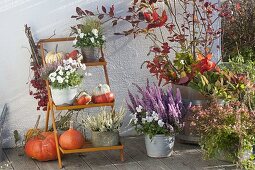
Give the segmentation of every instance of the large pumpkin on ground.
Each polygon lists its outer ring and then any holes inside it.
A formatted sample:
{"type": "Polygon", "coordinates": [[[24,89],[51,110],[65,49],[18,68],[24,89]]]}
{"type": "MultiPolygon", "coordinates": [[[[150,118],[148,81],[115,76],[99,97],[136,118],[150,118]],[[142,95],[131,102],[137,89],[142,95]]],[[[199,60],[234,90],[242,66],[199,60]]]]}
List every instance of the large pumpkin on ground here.
{"type": "Polygon", "coordinates": [[[28,157],[35,159],[39,161],[43,161],[56,160],[57,158],[57,153],[55,140],[53,132],[43,132],[38,135],[29,139],[26,143],[25,146],[25,152],[28,157]]]}

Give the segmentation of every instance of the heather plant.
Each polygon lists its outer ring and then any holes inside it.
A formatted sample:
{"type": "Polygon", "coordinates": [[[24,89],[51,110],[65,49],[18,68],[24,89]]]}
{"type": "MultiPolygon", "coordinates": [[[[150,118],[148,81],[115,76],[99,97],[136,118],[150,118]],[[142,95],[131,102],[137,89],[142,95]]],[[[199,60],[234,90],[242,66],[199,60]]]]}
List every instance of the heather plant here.
{"type": "Polygon", "coordinates": [[[182,112],[184,108],[182,104],[181,94],[178,88],[175,95],[173,90],[170,86],[166,91],[156,85],[155,84],[151,85],[147,82],[147,86],[143,88],[137,85],[136,86],[140,95],[135,94],[135,95],[128,91],[130,100],[131,103],[127,103],[128,107],[132,114],[131,123],[135,126],[137,131],[149,135],[151,139],[155,134],[162,134],[169,135],[174,134],[178,132],[182,126],[181,119],[184,117],[182,112]]]}
{"type": "Polygon", "coordinates": [[[237,102],[231,102],[224,105],[220,105],[215,102],[203,107],[201,106],[194,106],[190,109],[193,116],[193,121],[192,125],[196,127],[201,136],[200,144],[205,158],[220,158],[220,156],[225,156],[224,160],[225,159],[239,164],[242,168],[247,169],[254,169],[255,167],[253,161],[254,157],[252,153],[254,143],[255,125],[255,115],[254,111],[250,111],[243,103],[237,102]]]}

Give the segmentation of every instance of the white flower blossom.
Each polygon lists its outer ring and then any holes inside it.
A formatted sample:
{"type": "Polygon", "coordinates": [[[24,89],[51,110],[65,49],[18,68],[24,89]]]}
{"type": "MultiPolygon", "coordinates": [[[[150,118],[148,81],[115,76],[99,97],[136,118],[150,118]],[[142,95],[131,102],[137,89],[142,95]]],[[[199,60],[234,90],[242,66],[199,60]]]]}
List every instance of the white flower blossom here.
{"type": "Polygon", "coordinates": [[[67,71],[66,74],[68,77],[70,75],[70,71],[67,71]]]}
{"type": "Polygon", "coordinates": [[[80,63],[79,65],[82,70],[86,70],[86,66],[87,65],[83,64],[80,63]]]}
{"type": "Polygon", "coordinates": [[[138,118],[134,118],[136,119],[133,119],[134,124],[137,124],[138,120],[138,118]]]}
{"type": "Polygon", "coordinates": [[[57,76],[56,72],[52,72],[49,76],[51,78],[55,78],[57,76]]]}
{"type": "Polygon", "coordinates": [[[50,81],[53,82],[55,82],[56,78],[54,77],[50,77],[50,81]]]}
{"type": "Polygon", "coordinates": [[[73,68],[71,70],[70,68],[70,73],[73,73],[77,70],[73,68]]]}
{"type": "Polygon", "coordinates": [[[57,71],[59,71],[63,69],[63,67],[62,66],[58,66],[56,70],[57,71]]]}
{"type": "Polygon", "coordinates": [[[68,79],[65,79],[65,82],[68,83],[68,79]]]}
{"type": "Polygon", "coordinates": [[[146,118],[142,118],[142,123],[144,124],[145,123],[147,119],[146,118]]]}
{"type": "Polygon", "coordinates": [[[57,73],[59,73],[59,75],[63,76],[64,72],[61,70],[57,73]]]}
{"type": "Polygon", "coordinates": [[[93,44],[95,41],[93,37],[91,38],[90,39],[93,44]]]}
{"type": "Polygon", "coordinates": [[[180,60],[180,62],[183,66],[185,64],[184,61],[185,60],[180,60]]]}
{"type": "Polygon", "coordinates": [[[154,111],[153,110],[152,116],[155,121],[158,121],[159,119],[159,118],[158,114],[154,111]]]}
{"type": "Polygon", "coordinates": [[[73,43],[75,46],[78,40],[76,38],[73,42],[73,43]]]}
{"type": "Polygon", "coordinates": [[[57,76],[57,79],[58,83],[61,83],[59,84],[63,83],[64,79],[60,76],[57,76]]]}
{"type": "Polygon", "coordinates": [[[106,40],[106,38],[103,34],[102,39],[102,40],[106,40]]]}
{"type": "Polygon", "coordinates": [[[163,127],[165,123],[161,120],[158,120],[158,125],[161,127],[163,127]]]}
{"type": "Polygon", "coordinates": [[[84,33],[80,33],[79,36],[81,38],[85,37],[84,36],[84,33]]]}
{"type": "Polygon", "coordinates": [[[77,29],[79,35],[80,33],[81,35],[81,29],[77,29]]]}
{"type": "Polygon", "coordinates": [[[92,74],[90,73],[85,72],[84,75],[87,76],[92,76],[92,74]]]}
{"type": "Polygon", "coordinates": [[[92,32],[97,38],[98,36],[98,30],[96,29],[92,29],[91,33],[92,32]]]}
{"type": "Polygon", "coordinates": [[[149,123],[153,121],[153,117],[149,116],[146,117],[147,122],[149,122],[149,123]]]}
{"type": "Polygon", "coordinates": [[[136,106],[136,110],[138,113],[142,112],[143,107],[140,105],[137,107],[136,106]]]}

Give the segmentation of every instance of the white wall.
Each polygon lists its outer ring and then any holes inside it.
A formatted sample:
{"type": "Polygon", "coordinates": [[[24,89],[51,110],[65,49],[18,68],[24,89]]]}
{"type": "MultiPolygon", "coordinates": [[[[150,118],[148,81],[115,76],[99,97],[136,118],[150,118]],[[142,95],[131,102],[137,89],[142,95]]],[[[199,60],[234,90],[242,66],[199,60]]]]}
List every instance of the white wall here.
{"type": "MultiPolygon", "coordinates": [[[[75,25],[76,21],[70,18],[75,12],[75,6],[93,10],[97,8],[95,6],[104,4],[109,7],[111,4],[115,4],[116,11],[121,14],[127,7],[129,1],[125,0],[60,0],[0,0],[0,19],[1,23],[0,30],[1,39],[0,42],[1,56],[0,78],[1,82],[0,87],[0,103],[8,103],[9,109],[9,113],[6,118],[3,135],[4,135],[3,141],[5,147],[14,146],[13,132],[16,128],[22,135],[28,129],[34,126],[38,114],[43,115],[40,124],[42,128],[44,124],[44,117],[45,113],[42,111],[36,111],[36,103],[32,96],[29,95],[29,87],[27,83],[29,75],[30,54],[25,47],[30,48],[24,32],[24,24],[31,26],[36,41],[42,38],[47,38],[52,35],[54,30],[56,30],[56,37],[64,37],[69,35],[70,31],[70,26],[75,25]]],[[[133,89],[131,83],[143,84],[150,75],[145,68],[141,70],[140,66],[146,57],[148,44],[142,39],[133,40],[133,37],[124,37],[114,36],[113,33],[125,27],[125,25],[120,25],[114,28],[109,25],[105,25],[107,41],[105,53],[106,53],[106,58],[109,64],[108,68],[111,86],[115,94],[118,107],[126,97],[128,88],[133,89]]],[[[86,87],[89,82],[91,88],[99,82],[104,82],[102,78],[99,78],[100,74],[96,74],[99,69],[97,71],[89,70],[95,76],[85,79],[86,87]]],[[[124,126],[121,133],[125,136],[127,130],[124,126]]],[[[71,50],[71,44],[67,44],[65,47],[71,50]]],[[[62,46],[62,50],[64,50],[64,46],[62,46]]]]}
{"type": "MultiPolygon", "coordinates": [[[[38,115],[43,115],[39,126],[44,127],[44,118],[45,112],[41,111],[36,111],[36,101],[29,94],[29,87],[27,83],[29,75],[30,54],[26,48],[30,48],[24,32],[24,24],[28,24],[32,29],[33,34],[36,41],[42,38],[48,38],[56,31],[56,37],[65,37],[69,35],[70,31],[70,26],[75,25],[77,22],[69,17],[75,14],[75,9],[77,6],[88,9],[92,11],[96,10],[96,6],[104,4],[107,8],[114,4],[117,13],[121,14],[125,13],[128,5],[132,0],[53,0],[0,0],[0,19],[1,23],[0,30],[0,47],[1,51],[0,58],[0,78],[1,82],[0,87],[0,104],[4,103],[8,103],[9,109],[9,113],[6,118],[3,135],[3,143],[5,147],[9,147],[14,146],[13,131],[18,130],[23,135],[26,130],[33,127],[38,115]]],[[[111,25],[104,25],[107,41],[105,52],[108,63],[108,69],[112,91],[116,93],[116,103],[119,107],[126,97],[128,88],[134,91],[133,83],[143,85],[148,77],[152,81],[154,80],[146,69],[140,69],[140,66],[147,57],[148,47],[151,45],[142,38],[133,39],[132,37],[122,37],[113,35],[113,33],[127,28],[127,25],[119,24],[115,27],[111,27],[111,25]]],[[[104,82],[102,75],[102,69],[89,69],[93,76],[85,79],[83,87],[90,91],[97,83],[104,82]]],[[[125,135],[131,134],[130,129],[126,127],[130,117],[125,117],[125,123],[120,134],[125,135]]],[[[73,48],[71,43],[60,44],[60,49],[67,52],[73,48]]],[[[49,48],[55,47],[53,43],[49,48]]]]}

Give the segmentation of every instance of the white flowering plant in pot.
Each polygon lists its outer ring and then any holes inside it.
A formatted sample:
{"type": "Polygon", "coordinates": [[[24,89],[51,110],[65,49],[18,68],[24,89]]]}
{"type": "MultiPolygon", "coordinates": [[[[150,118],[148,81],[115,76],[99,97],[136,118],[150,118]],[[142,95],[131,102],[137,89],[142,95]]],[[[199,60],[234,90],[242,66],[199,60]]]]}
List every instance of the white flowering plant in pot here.
{"type": "Polygon", "coordinates": [[[73,42],[75,48],[76,47],[82,48],[83,47],[101,47],[105,42],[105,37],[103,34],[100,21],[95,19],[88,19],[82,24],[80,24],[74,27],[70,27],[72,28],[72,34],[74,34],[76,38],[75,39],[73,42]]]}
{"type": "Polygon", "coordinates": [[[83,71],[86,70],[86,65],[80,62],[82,61],[78,60],[75,60],[71,58],[67,59],[66,59],[49,64],[43,69],[42,74],[49,82],[51,90],[52,99],[56,105],[71,104],[73,103],[74,99],[78,92],[78,87],[81,83],[83,78],[87,73],[83,71]]]}
{"type": "Polygon", "coordinates": [[[79,85],[81,83],[84,76],[84,74],[80,71],[78,70],[86,70],[86,65],[81,63],[80,61],[74,60],[71,58],[68,59],[61,62],[60,62],[56,69],[52,70],[52,72],[48,75],[48,79],[50,83],[50,86],[54,89],[62,89],[70,87],[75,87],[79,85]]]}

